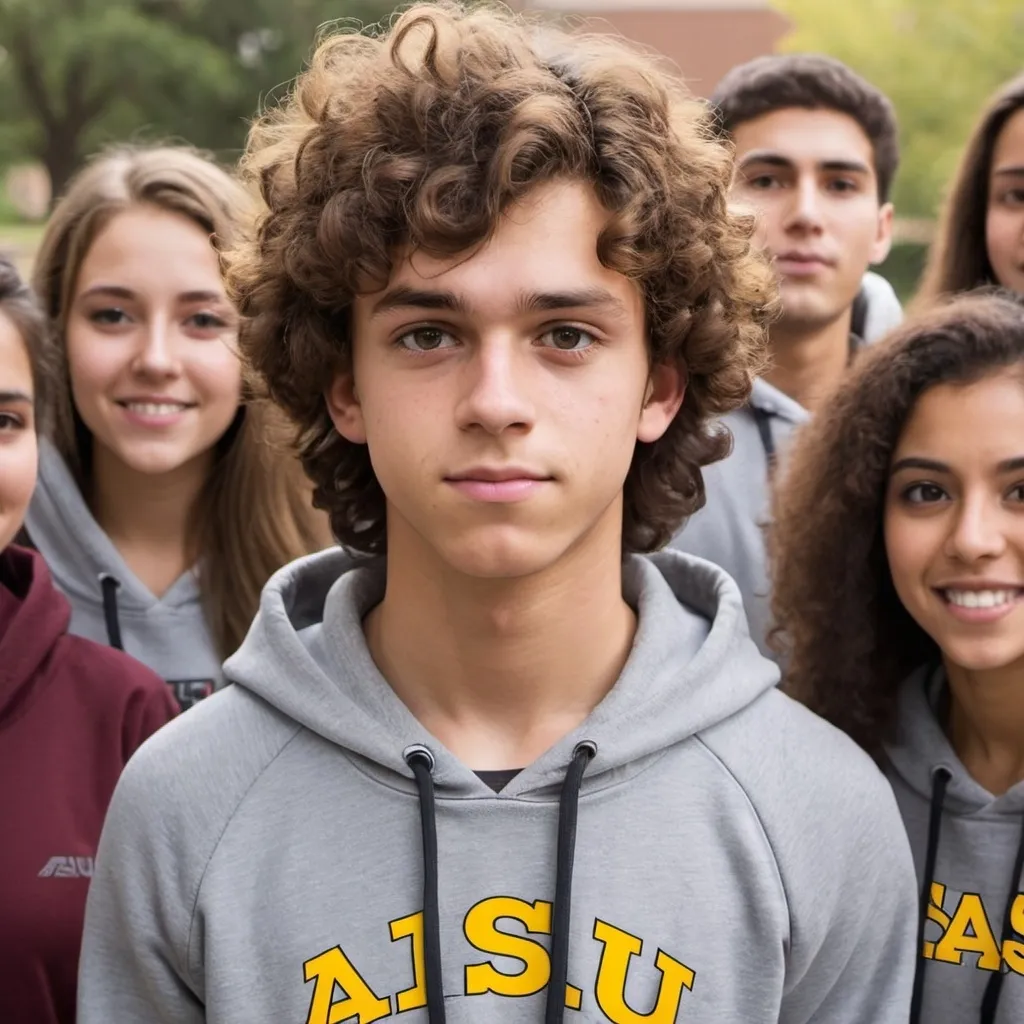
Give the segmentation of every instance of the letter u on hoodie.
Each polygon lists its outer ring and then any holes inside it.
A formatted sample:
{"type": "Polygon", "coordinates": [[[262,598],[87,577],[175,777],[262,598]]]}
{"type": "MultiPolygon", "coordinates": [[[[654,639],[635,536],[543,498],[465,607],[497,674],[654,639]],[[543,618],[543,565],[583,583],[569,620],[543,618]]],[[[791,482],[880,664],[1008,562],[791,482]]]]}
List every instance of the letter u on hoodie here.
{"type": "Polygon", "coordinates": [[[187,572],[159,599],[134,575],[89,510],[75,480],[59,453],[50,443],[41,442],[38,483],[25,524],[32,545],[45,557],[57,586],[72,604],[71,633],[122,649],[166,679],[182,709],[189,708],[222,684],[221,661],[205,619],[196,571],[187,572]]]}
{"type": "Polygon", "coordinates": [[[909,848],[890,789],[877,769],[843,736],[774,689],[778,673],[749,640],[735,583],[709,564],[675,553],[626,561],[625,593],[640,615],[634,649],[617,684],[588,719],[496,794],[421,727],[379,674],[363,642],[362,617],[384,595],[383,565],[356,567],[337,549],[299,561],[272,578],[250,636],[224,669],[232,685],[163,731],[132,761],[112,804],[88,909],[79,1006],[79,1024],[135,1021],[330,1024],[400,1018],[414,1024],[523,1024],[558,1021],[729,1024],[906,1024],[914,959],[915,887],[909,848]]]}
{"type": "Polygon", "coordinates": [[[888,749],[890,776],[909,834],[922,889],[928,893],[921,943],[922,975],[911,1024],[1010,1024],[1024,1020],[1024,782],[996,798],[970,777],[949,743],[935,710],[945,685],[944,673],[921,670],[909,678],[901,690],[898,708],[899,732],[888,749]]]}

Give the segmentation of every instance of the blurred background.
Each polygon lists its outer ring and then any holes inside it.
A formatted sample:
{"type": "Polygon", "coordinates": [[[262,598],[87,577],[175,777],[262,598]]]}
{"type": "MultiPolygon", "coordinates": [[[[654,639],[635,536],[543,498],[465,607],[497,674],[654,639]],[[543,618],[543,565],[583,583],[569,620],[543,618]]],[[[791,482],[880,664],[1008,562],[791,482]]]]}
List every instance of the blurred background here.
{"type": "MultiPolygon", "coordinates": [[[[367,24],[388,18],[397,5],[379,0],[0,0],[0,249],[27,271],[52,198],[89,153],[116,140],[182,140],[213,151],[228,163],[238,157],[251,115],[281,94],[306,59],[317,32],[337,21],[367,24]]],[[[766,52],[821,51],[843,59],[893,98],[901,121],[903,158],[895,192],[899,239],[882,270],[903,298],[912,293],[942,194],[973,120],[988,94],[1023,67],[1024,0],[668,0],[512,0],[510,6],[576,22],[587,28],[611,28],[673,60],[696,93],[706,96],[729,67],[766,52]]]]}

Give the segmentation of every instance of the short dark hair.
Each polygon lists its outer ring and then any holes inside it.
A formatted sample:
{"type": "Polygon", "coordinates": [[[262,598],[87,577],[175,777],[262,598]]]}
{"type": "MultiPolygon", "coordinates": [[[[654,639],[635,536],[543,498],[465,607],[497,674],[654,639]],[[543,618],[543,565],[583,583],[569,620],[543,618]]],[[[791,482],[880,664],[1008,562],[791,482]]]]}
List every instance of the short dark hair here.
{"type": "Polygon", "coordinates": [[[895,725],[897,693],[910,672],[940,659],[938,646],[905,609],[893,584],[884,542],[883,515],[891,459],[915,406],[925,393],[942,384],[967,385],[1007,371],[1020,375],[1024,389],[1024,298],[1005,291],[985,289],[964,293],[912,316],[881,344],[866,348],[829,402],[801,432],[788,455],[785,473],[775,494],[770,541],[774,620],[773,646],[787,659],[786,689],[878,758],[895,725]]]}
{"type": "Polygon", "coordinates": [[[28,355],[33,380],[36,432],[43,432],[52,410],[51,389],[56,373],[56,361],[54,349],[50,341],[48,322],[41,306],[12,263],[0,256],[0,313],[10,321],[23,339],[28,355]]]}
{"type": "Polygon", "coordinates": [[[779,110],[791,108],[838,111],[854,119],[871,142],[880,201],[888,201],[899,161],[898,125],[894,108],[888,97],[839,60],[818,54],[766,55],[734,68],[718,83],[711,100],[722,132],[731,135],[740,124],[779,110]]]}
{"type": "Polygon", "coordinates": [[[588,182],[611,216],[597,244],[601,262],[638,282],[646,297],[650,361],[685,366],[689,383],[682,407],[661,440],[638,444],[624,486],[623,545],[629,551],[648,551],[666,544],[684,519],[704,504],[702,467],[726,455],[731,441],[717,419],[745,402],[765,359],[767,324],[777,305],[770,266],[752,246],[753,218],[728,207],[732,162],[727,148],[714,138],[708,113],[668,71],[614,39],[584,38],[533,26],[502,8],[444,2],[412,7],[381,36],[343,34],[324,40],[287,101],[255,123],[242,169],[266,203],[257,234],[228,253],[228,280],[242,316],[241,347],[258,377],[298,425],[301,458],[339,542],[363,553],[386,551],[386,502],[365,446],[350,443],[337,432],[325,406],[324,383],[352,364],[351,308],[356,294],[386,284],[402,243],[445,256],[469,251],[492,236],[503,213],[538,185],[563,177],[588,182]]]}

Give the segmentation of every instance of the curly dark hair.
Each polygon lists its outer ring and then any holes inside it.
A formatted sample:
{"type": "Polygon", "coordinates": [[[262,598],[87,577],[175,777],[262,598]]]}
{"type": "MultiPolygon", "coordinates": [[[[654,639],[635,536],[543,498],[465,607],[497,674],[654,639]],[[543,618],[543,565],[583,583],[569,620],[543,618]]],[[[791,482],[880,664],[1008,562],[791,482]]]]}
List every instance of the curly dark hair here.
{"type": "Polygon", "coordinates": [[[893,726],[897,691],[902,680],[917,667],[939,660],[938,647],[903,607],[892,582],[884,545],[883,513],[891,460],[907,420],[920,396],[939,384],[969,384],[1012,367],[1024,373],[1024,301],[1005,291],[985,289],[959,296],[909,319],[882,344],[865,351],[828,404],[799,434],[787,459],[787,469],[774,497],[774,520],[769,542],[773,578],[774,644],[787,663],[786,689],[877,757],[893,726]]]}
{"type": "Polygon", "coordinates": [[[872,145],[880,202],[887,202],[899,163],[898,125],[893,104],[882,92],[840,61],[828,56],[813,54],[764,55],[732,69],[717,85],[711,99],[721,130],[730,135],[740,124],[781,109],[796,108],[831,110],[848,115],[858,123],[872,145]]]}
{"type": "Polygon", "coordinates": [[[299,425],[298,449],[337,539],[354,550],[381,554],[386,548],[385,499],[364,446],[352,444],[337,434],[323,398],[326,381],[351,367],[353,297],[385,286],[400,246],[446,256],[473,250],[492,235],[504,211],[540,184],[559,178],[587,181],[612,215],[597,248],[603,263],[640,283],[645,295],[651,360],[682,364],[689,380],[684,405],[661,441],[638,445],[625,485],[623,544],[628,551],[650,551],[668,542],[682,520],[705,502],[701,467],[727,454],[730,439],[711,422],[744,402],[766,356],[765,332],[777,298],[766,261],[751,246],[753,221],[726,208],[732,165],[728,149],[716,140],[705,109],[670,72],[613,38],[575,36],[525,21],[506,10],[445,2],[408,9],[383,35],[342,34],[324,40],[287,101],[254,124],[242,173],[262,194],[265,207],[255,235],[227,254],[229,285],[243,317],[241,345],[256,377],[299,425]]]}
{"type": "Polygon", "coordinates": [[[58,361],[50,336],[48,321],[40,304],[13,264],[0,256],[0,313],[8,318],[23,340],[28,356],[32,375],[34,395],[35,430],[44,434],[48,428],[53,409],[53,382],[57,373],[58,361]]]}
{"type": "Polygon", "coordinates": [[[986,229],[992,159],[999,136],[1011,117],[1024,106],[1024,74],[1007,83],[987,102],[967,142],[944,204],[921,283],[914,301],[915,307],[924,307],[941,296],[997,283],[988,255],[986,229]]]}

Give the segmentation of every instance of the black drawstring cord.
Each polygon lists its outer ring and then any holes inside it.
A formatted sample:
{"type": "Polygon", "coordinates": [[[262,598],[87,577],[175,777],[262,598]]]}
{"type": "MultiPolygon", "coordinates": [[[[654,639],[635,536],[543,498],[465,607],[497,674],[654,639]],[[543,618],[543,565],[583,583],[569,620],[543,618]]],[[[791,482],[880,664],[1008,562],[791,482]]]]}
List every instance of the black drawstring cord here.
{"type": "Polygon", "coordinates": [[[771,424],[772,414],[763,409],[750,404],[750,410],[753,416],[765,454],[769,477],[773,474],[777,462],[776,449],[771,424]]]}
{"type": "Polygon", "coordinates": [[[925,970],[928,962],[924,955],[924,936],[931,896],[931,890],[938,850],[945,796],[951,775],[948,769],[940,767],[934,770],[932,794],[923,882],[920,899],[916,964],[910,1015],[910,1024],[919,1024],[921,1016],[925,970]]]}
{"type": "Polygon", "coordinates": [[[119,579],[108,573],[103,573],[99,576],[102,592],[104,615],[109,645],[115,649],[123,650],[123,646],[118,614],[117,599],[117,592],[121,585],[119,579]]]}
{"type": "MultiPolygon", "coordinates": [[[[597,752],[596,743],[585,741],[577,745],[563,784],[560,800],[555,898],[552,923],[551,967],[544,1024],[559,1024],[563,1021],[567,983],[571,912],[571,888],[577,827],[579,794],[587,765],[597,752]]],[[[435,805],[432,772],[436,761],[428,748],[416,744],[404,752],[404,760],[413,773],[419,793],[424,869],[424,952],[428,1017],[429,1024],[446,1024],[442,968],[438,887],[438,862],[435,805]]]]}
{"type": "MultiPolygon", "coordinates": [[[[1004,949],[1007,941],[1013,936],[1012,917],[1012,909],[1020,888],[1022,871],[1024,871],[1024,818],[1022,818],[1021,834],[1015,859],[1009,894],[1005,910],[1000,943],[1000,952],[1004,949]]],[[[1001,954],[999,971],[991,976],[985,990],[981,1009],[980,1024],[995,1024],[1002,988],[1007,971],[1001,954]]]]}
{"type": "Polygon", "coordinates": [[[442,969],[438,888],[438,863],[435,806],[432,773],[435,764],[433,755],[425,746],[414,746],[405,751],[404,758],[415,777],[420,802],[424,872],[424,940],[425,978],[429,1024],[446,1024],[442,969]]]}
{"type": "Polygon", "coordinates": [[[551,936],[551,969],[546,1001],[545,1024],[562,1024],[564,1014],[567,985],[571,914],[571,894],[577,827],[579,795],[584,774],[590,761],[597,753],[597,746],[589,740],[578,744],[574,750],[573,759],[565,776],[560,798],[557,852],[556,884],[551,936]]]}

